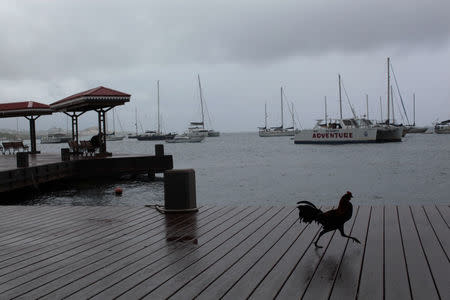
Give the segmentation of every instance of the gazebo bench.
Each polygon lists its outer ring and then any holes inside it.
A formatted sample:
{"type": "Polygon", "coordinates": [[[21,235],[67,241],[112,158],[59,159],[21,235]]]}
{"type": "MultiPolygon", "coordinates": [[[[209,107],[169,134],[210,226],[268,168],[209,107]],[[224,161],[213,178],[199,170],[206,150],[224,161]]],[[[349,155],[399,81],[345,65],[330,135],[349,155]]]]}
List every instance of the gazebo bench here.
{"type": "Polygon", "coordinates": [[[17,141],[19,142],[2,142],[3,147],[2,148],[2,153],[5,154],[7,150],[9,155],[10,154],[12,149],[13,153],[17,152],[21,150],[28,151],[29,147],[28,145],[24,145],[22,141],[17,141]]]}

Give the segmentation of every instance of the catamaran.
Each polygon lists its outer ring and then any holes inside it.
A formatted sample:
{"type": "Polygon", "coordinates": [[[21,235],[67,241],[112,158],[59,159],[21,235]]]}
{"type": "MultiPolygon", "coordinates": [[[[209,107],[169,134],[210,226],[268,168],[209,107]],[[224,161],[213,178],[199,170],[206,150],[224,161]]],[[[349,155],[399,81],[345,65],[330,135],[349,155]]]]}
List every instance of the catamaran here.
{"type": "Polygon", "coordinates": [[[302,130],[295,134],[294,141],[295,144],[335,144],[358,143],[371,143],[377,141],[377,129],[372,127],[370,121],[363,119],[352,118],[344,119],[342,115],[341,78],[338,74],[339,90],[339,98],[340,118],[333,120],[334,119],[329,120],[327,113],[327,103],[325,97],[325,120],[319,119],[313,129],[302,130]]]}

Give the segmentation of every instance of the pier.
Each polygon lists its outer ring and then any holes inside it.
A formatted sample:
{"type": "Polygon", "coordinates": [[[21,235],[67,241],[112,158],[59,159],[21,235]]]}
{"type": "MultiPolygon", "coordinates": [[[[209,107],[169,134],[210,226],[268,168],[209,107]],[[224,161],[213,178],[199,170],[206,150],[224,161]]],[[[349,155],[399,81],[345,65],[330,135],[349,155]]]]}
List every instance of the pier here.
{"type": "Polygon", "coordinates": [[[0,210],[0,298],[5,299],[67,299],[164,299],[190,299],[196,297],[200,299],[272,299],[443,299],[450,295],[449,272],[450,224],[450,206],[356,206],[351,220],[346,223],[346,231],[360,240],[360,245],[331,232],[321,238],[322,249],[317,249],[312,243],[321,228],[315,224],[300,224],[296,207],[229,207],[223,206],[201,207],[198,213],[184,214],[163,214],[150,207],[108,207],[2,206],[0,210]]]}
{"type": "Polygon", "coordinates": [[[137,155],[115,154],[112,156],[101,157],[89,156],[70,156],[70,160],[63,161],[61,155],[53,154],[29,154],[29,160],[28,167],[17,167],[17,160],[15,155],[0,155],[0,192],[6,192],[21,188],[36,187],[40,184],[45,183],[49,183],[57,180],[82,178],[91,177],[107,177],[148,173],[151,177],[156,173],[160,173],[173,168],[173,160],[172,155],[164,155],[163,147],[159,152],[155,148],[155,155],[137,155]]]}

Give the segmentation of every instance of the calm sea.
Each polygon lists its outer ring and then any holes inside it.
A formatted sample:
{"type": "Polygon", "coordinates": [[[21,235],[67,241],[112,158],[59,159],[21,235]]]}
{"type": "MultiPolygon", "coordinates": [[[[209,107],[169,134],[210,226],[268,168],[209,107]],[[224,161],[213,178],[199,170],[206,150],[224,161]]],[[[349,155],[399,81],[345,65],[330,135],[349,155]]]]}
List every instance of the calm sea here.
{"type": "MultiPolygon", "coordinates": [[[[294,205],[297,201],[306,200],[325,205],[336,204],[342,194],[348,191],[352,191],[354,204],[417,204],[450,203],[450,135],[424,134],[408,134],[401,143],[340,145],[295,145],[289,137],[260,138],[257,133],[226,133],[216,138],[208,138],[201,143],[187,144],[165,144],[165,153],[173,155],[175,168],[194,168],[196,173],[197,205],[294,205]]],[[[164,195],[162,179],[152,182],[143,176],[136,179],[100,182],[84,181],[75,184],[64,184],[57,186],[54,190],[24,196],[23,204],[40,205],[111,205],[140,206],[148,204],[163,204],[164,195]],[[114,196],[115,187],[122,187],[123,196],[114,196]]],[[[108,150],[117,153],[154,154],[154,142],[125,139],[108,143],[108,150]]],[[[40,151],[59,153],[59,148],[66,145],[39,145],[40,151]]]]}

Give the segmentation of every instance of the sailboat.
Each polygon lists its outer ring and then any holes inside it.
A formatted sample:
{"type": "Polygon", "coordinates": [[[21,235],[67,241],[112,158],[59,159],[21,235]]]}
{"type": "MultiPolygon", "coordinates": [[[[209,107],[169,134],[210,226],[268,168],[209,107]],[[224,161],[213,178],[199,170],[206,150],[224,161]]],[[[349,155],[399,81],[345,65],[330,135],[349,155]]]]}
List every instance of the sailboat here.
{"type": "Polygon", "coordinates": [[[206,129],[205,127],[204,106],[204,102],[202,89],[201,84],[200,77],[198,74],[198,79],[199,93],[201,108],[201,122],[196,121],[190,122],[190,126],[188,129],[188,134],[192,136],[217,137],[220,136],[220,132],[212,129],[206,129]]]}
{"type": "Polygon", "coordinates": [[[327,111],[326,98],[325,99],[325,120],[319,119],[313,129],[302,130],[295,134],[294,141],[295,144],[336,144],[359,143],[372,143],[377,141],[377,129],[370,126],[370,123],[366,123],[362,124],[361,121],[356,118],[353,110],[354,118],[343,119],[342,114],[341,80],[342,76],[338,75],[339,87],[339,98],[340,118],[336,120],[328,119],[327,111]]]}
{"type": "Polygon", "coordinates": [[[170,134],[165,134],[161,132],[160,117],[160,96],[159,79],[157,82],[157,130],[155,131],[147,131],[143,134],[137,136],[137,140],[143,141],[154,140],[164,140],[173,139],[175,135],[176,134],[168,133],[170,134]]]}
{"type": "Polygon", "coordinates": [[[115,129],[115,109],[114,107],[112,111],[113,113],[113,132],[111,133],[106,133],[106,141],[118,141],[123,140],[125,136],[117,135],[116,136],[115,129]]]}
{"type": "Polygon", "coordinates": [[[268,128],[267,125],[267,108],[265,105],[265,126],[259,128],[259,136],[262,137],[286,136],[293,136],[295,135],[294,126],[288,128],[284,128],[283,113],[283,87],[281,87],[281,93],[280,91],[281,97],[281,126],[277,127],[272,127],[268,128]]]}
{"type": "Polygon", "coordinates": [[[387,61],[387,119],[384,123],[378,124],[374,127],[378,129],[377,134],[377,142],[401,142],[404,128],[402,127],[392,125],[390,121],[391,114],[390,112],[391,106],[391,102],[392,88],[390,84],[390,59],[388,56],[387,61]]]}
{"type": "Polygon", "coordinates": [[[420,127],[416,126],[415,119],[415,93],[413,93],[413,124],[411,125],[406,126],[406,129],[407,133],[424,133],[429,129],[426,127],[420,127]]]}

